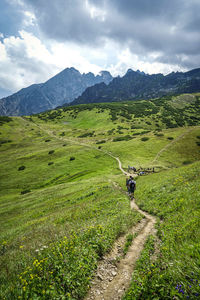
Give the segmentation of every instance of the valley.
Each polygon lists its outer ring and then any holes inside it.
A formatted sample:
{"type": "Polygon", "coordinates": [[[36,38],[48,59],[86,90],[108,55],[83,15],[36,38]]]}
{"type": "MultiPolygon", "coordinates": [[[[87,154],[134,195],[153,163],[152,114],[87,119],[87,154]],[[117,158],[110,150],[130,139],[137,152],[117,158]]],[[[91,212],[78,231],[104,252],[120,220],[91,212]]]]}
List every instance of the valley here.
{"type": "MultiPolygon", "coordinates": [[[[132,282],[120,296],[123,299],[183,299],[188,296],[192,299],[199,296],[200,286],[199,222],[200,218],[199,202],[200,114],[200,93],[142,101],[113,103],[89,104],[63,107],[55,110],[29,116],[7,118],[1,116],[0,137],[1,144],[0,207],[0,265],[1,269],[0,280],[0,296],[4,299],[82,299],[86,296],[101,259],[109,254],[116,242],[121,238],[127,241],[130,230],[143,223],[149,214],[155,218],[155,229],[147,234],[138,259],[134,264],[132,282]],[[127,172],[128,165],[138,168],[155,168],[155,173],[136,177],[137,187],[135,194],[135,201],[139,209],[133,204],[130,210],[130,200],[126,193],[125,178],[122,171],[127,172]]],[[[116,256],[113,264],[117,266],[123,261],[123,255],[116,256]]],[[[132,243],[137,240],[137,235],[132,234],[132,243]]],[[[120,248],[123,253],[124,245],[120,248]]]]}

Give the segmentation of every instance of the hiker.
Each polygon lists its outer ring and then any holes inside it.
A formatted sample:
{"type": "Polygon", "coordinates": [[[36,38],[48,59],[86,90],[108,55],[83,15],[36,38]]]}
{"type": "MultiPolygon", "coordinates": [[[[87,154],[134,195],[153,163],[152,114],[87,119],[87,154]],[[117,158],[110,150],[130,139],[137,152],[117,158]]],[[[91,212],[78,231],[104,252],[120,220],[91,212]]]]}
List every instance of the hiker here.
{"type": "Polygon", "coordinates": [[[130,176],[129,185],[129,192],[131,199],[131,201],[134,197],[134,192],[136,188],[136,182],[134,181],[132,176],[130,176]]]}
{"type": "Polygon", "coordinates": [[[126,180],[126,185],[128,193],[129,194],[130,193],[129,182],[130,178],[127,177],[126,180]]]}

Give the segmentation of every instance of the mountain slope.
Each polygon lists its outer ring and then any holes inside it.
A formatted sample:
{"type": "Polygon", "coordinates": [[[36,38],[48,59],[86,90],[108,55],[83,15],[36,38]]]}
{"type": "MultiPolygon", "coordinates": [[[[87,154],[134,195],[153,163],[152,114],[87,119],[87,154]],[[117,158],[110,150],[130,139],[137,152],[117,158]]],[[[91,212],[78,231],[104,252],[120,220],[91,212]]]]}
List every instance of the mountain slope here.
{"type": "MultiPolygon", "coordinates": [[[[125,179],[112,156],[119,157],[124,170],[130,165],[138,168],[155,168],[155,172],[137,178],[136,200],[142,209],[157,216],[158,237],[162,241],[156,244],[156,255],[152,255],[154,251],[153,246],[146,249],[135,269],[137,278],[132,281],[129,299],[137,299],[134,294],[141,294],[141,287],[138,282],[142,283],[143,290],[149,292],[148,295],[159,295],[159,299],[166,299],[165,295],[170,295],[169,299],[180,295],[177,284],[183,286],[186,295],[190,294],[190,299],[196,298],[195,293],[200,293],[199,281],[199,241],[200,237],[199,226],[200,213],[199,204],[199,176],[200,164],[199,160],[200,134],[200,94],[194,94],[153,100],[81,105],[62,108],[27,117],[1,117],[0,154],[1,165],[0,184],[0,269],[0,299],[32,298],[43,299],[67,298],[83,299],[90,285],[96,271],[97,260],[110,250],[116,238],[125,232],[130,245],[130,229],[136,222],[139,226],[145,220],[135,211],[129,209],[130,202],[126,193],[125,179]],[[176,128],[169,127],[166,121],[169,117],[176,128]]],[[[125,248],[118,242],[117,263],[122,258],[125,248]]],[[[110,266],[115,270],[116,259],[108,260],[110,266]]],[[[138,240],[139,231],[137,237],[133,236],[133,243],[138,240]]]]}
{"type": "Polygon", "coordinates": [[[103,81],[107,84],[113,79],[109,72],[103,71],[98,75],[96,76],[92,73],[82,74],[74,68],[67,68],[44,83],[40,84],[35,84],[23,89],[12,95],[5,98],[0,99],[0,115],[27,115],[37,113],[54,108],[65,103],[69,103],[79,96],[86,88],[103,81]]]}
{"type": "Polygon", "coordinates": [[[147,99],[165,96],[165,95],[172,94],[191,93],[200,91],[200,69],[196,69],[185,73],[179,72],[175,73],[173,72],[165,76],[161,74],[148,75],[142,72],[136,71],[129,69],[125,75],[121,79],[120,77],[114,78],[107,86],[103,83],[98,84],[86,89],[83,94],[73,101],[72,104],[93,103],[121,101],[130,100],[147,99]]]}

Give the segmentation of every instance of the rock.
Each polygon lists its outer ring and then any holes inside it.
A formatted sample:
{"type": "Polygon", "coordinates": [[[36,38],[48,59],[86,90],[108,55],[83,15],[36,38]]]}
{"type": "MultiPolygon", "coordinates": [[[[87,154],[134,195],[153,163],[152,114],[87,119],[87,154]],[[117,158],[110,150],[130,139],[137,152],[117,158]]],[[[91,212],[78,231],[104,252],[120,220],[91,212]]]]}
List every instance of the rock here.
{"type": "Polygon", "coordinates": [[[113,279],[113,277],[112,277],[109,279],[110,283],[113,279]]]}
{"type": "Polygon", "coordinates": [[[98,273],[97,276],[97,278],[101,280],[102,282],[103,280],[103,276],[102,275],[98,273]]]}
{"type": "Polygon", "coordinates": [[[116,276],[117,274],[117,272],[115,271],[113,271],[111,272],[113,276],[116,276]]]}

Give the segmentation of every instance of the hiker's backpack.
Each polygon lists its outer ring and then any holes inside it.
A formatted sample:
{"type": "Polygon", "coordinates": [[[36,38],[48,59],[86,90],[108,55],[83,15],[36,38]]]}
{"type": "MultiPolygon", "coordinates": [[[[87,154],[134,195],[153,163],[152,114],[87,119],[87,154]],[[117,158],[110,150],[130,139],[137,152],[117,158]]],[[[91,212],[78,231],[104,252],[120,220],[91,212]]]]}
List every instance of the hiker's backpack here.
{"type": "Polygon", "coordinates": [[[129,183],[130,188],[132,191],[135,190],[136,182],[133,180],[132,179],[129,183]]]}

